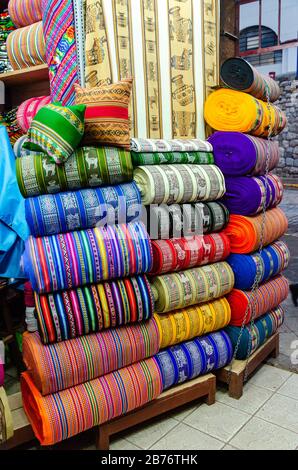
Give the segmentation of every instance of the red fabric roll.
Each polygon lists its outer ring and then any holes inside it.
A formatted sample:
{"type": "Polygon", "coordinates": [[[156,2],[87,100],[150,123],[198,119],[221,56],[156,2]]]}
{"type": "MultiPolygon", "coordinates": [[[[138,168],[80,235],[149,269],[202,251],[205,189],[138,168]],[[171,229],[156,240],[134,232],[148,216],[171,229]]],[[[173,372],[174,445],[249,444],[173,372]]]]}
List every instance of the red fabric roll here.
{"type": "Polygon", "coordinates": [[[32,121],[35,116],[39,110],[41,108],[51,102],[50,96],[44,96],[40,97],[35,97],[27,100],[22,103],[19,107],[17,113],[17,121],[22,130],[27,133],[30,127],[32,121]]]}
{"type": "Polygon", "coordinates": [[[34,291],[33,291],[31,283],[29,281],[24,284],[24,298],[25,306],[27,307],[34,308],[35,306],[34,291]]]}

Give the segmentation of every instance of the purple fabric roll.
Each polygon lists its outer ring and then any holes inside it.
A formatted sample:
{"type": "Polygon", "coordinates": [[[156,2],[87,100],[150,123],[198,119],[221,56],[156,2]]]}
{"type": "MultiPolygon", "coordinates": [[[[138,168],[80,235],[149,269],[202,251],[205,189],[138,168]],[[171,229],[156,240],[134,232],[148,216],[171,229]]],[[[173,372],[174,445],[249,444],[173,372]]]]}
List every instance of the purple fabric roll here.
{"type": "Polygon", "coordinates": [[[0,388],[4,383],[4,365],[2,364],[0,364],[0,388]]]}

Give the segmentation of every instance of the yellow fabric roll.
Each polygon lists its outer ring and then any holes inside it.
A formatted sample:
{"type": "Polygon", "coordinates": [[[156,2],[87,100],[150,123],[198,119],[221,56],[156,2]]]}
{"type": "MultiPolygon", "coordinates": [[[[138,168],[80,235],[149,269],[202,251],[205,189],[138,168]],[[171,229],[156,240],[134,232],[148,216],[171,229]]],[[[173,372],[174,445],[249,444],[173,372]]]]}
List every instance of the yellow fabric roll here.
{"type": "Polygon", "coordinates": [[[6,441],[12,437],[14,433],[13,422],[11,413],[6,393],[4,389],[4,387],[0,387],[0,443],[2,443],[6,441]]]}

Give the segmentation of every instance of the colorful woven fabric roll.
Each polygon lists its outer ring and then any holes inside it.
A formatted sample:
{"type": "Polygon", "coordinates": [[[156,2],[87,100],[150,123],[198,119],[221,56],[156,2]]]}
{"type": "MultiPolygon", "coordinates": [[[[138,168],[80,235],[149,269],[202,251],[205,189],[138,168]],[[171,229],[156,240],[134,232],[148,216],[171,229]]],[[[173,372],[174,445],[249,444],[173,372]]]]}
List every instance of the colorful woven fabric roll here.
{"type": "Polygon", "coordinates": [[[9,0],[8,7],[8,11],[11,18],[15,26],[19,28],[38,22],[42,19],[42,0],[9,0]]]}
{"type": "Polygon", "coordinates": [[[230,323],[231,315],[230,305],[225,297],[206,304],[190,307],[167,314],[155,314],[154,317],[158,326],[160,334],[160,349],[165,348],[194,338],[215,331],[222,329],[230,323]]]}
{"type": "MultiPolygon", "coordinates": [[[[260,246],[263,215],[253,216],[255,217],[248,217],[237,215],[230,215],[230,221],[225,231],[230,240],[231,248],[231,253],[246,254],[251,253],[257,250],[260,246]]],[[[264,246],[268,245],[284,235],[288,227],[288,221],[286,216],[280,208],[274,208],[266,212],[266,216],[264,230],[264,246]]]]}
{"type": "Polygon", "coordinates": [[[161,393],[163,388],[160,370],[155,359],[150,358],[83,384],[43,397],[34,384],[28,373],[24,373],[21,378],[21,386],[24,409],[31,424],[35,435],[42,445],[51,445],[94,427],[142,406],[158,397],[161,393]]]}
{"type": "MultiPolygon", "coordinates": [[[[284,322],[285,314],[281,305],[255,321],[253,326],[248,324],[244,327],[236,357],[236,359],[243,360],[251,355],[260,347],[264,344],[267,339],[273,335],[284,322]]],[[[240,333],[240,327],[232,326],[228,326],[225,330],[232,342],[233,348],[236,346],[240,333]]]]}
{"type": "Polygon", "coordinates": [[[166,274],[153,278],[151,283],[155,299],[155,309],[157,313],[164,313],[194,305],[201,303],[205,303],[228,294],[234,288],[234,275],[232,270],[228,263],[225,262],[215,263],[216,264],[190,269],[176,273],[166,274]]]}
{"type": "Polygon", "coordinates": [[[224,367],[231,362],[233,351],[232,344],[228,335],[223,331],[212,333],[206,336],[196,338],[195,340],[186,342],[180,345],[171,347],[158,353],[155,358],[160,368],[163,382],[163,390],[205,374],[217,369],[224,367]]]}
{"type": "Polygon", "coordinates": [[[269,133],[269,127],[271,127],[271,136],[277,135],[285,128],[287,121],[285,114],[278,108],[272,104],[268,105],[248,94],[223,88],[217,90],[210,94],[205,103],[205,119],[211,128],[221,131],[233,131],[247,133],[261,137],[267,137],[269,133]]]}
{"type": "Polygon", "coordinates": [[[158,165],[144,166],[136,168],[134,172],[134,179],[140,190],[142,197],[142,201],[144,205],[157,204],[172,204],[176,203],[181,204],[189,202],[206,201],[213,201],[222,197],[225,192],[225,183],[223,175],[219,169],[214,165],[158,165]]]}
{"type": "Polygon", "coordinates": [[[43,195],[32,198],[25,199],[26,218],[32,235],[36,237],[61,233],[111,224],[136,221],[140,218],[141,212],[141,199],[139,191],[135,183],[130,183],[93,189],[87,189],[50,195],[43,195]]]}
{"type": "Polygon", "coordinates": [[[72,190],[89,187],[97,187],[107,185],[114,185],[132,180],[133,172],[130,153],[124,150],[113,147],[86,147],[77,149],[64,165],[56,165],[47,155],[32,153],[26,156],[16,162],[17,178],[21,192],[24,197],[29,197],[45,194],[53,194],[62,191],[72,190]]]}
{"type": "Polygon", "coordinates": [[[147,322],[120,328],[112,329],[55,344],[44,346],[41,341],[38,333],[25,333],[23,337],[23,358],[27,368],[36,386],[42,395],[53,393],[88,381],[152,356],[158,353],[160,341],[156,320],[152,319],[147,322]]]}
{"type": "Polygon", "coordinates": [[[214,147],[214,160],[216,165],[220,168],[224,175],[233,176],[244,176],[249,174],[253,176],[262,175],[266,174],[266,160],[268,147],[269,145],[269,169],[270,171],[277,167],[279,160],[280,154],[278,141],[268,141],[261,138],[238,132],[216,132],[208,139],[214,147]]]}
{"type": "Polygon", "coordinates": [[[137,276],[129,278],[90,285],[80,288],[41,295],[35,294],[37,317],[41,339],[45,345],[78,337],[110,328],[150,319],[154,310],[154,299],[150,284],[145,276],[137,276]]]}
{"type": "Polygon", "coordinates": [[[131,138],[131,151],[138,153],[144,153],[185,152],[212,152],[212,146],[209,142],[198,139],[189,139],[191,140],[177,139],[168,140],[162,139],[151,139],[131,138]]]}
{"type": "MultiPolygon", "coordinates": [[[[265,281],[285,270],[289,266],[290,254],[289,249],[285,243],[281,241],[277,241],[263,249],[261,252],[256,252],[250,255],[238,254],[231,254],[227,260],[233,270],[235,277],[235,289],[247,290],[251,289],[257,277],[260,283],[265,281]]],[[[153,257],[154,255],[154,249],[153,251],[153,257]]]]}
{"type": "Polygon", "coordinates": [[[226,193],[222,200],[222,201],[231,214],[248,215],[255,215],[261,212],[264,206],[267,209],[275,207],[280,203],[283,197],[284,191],[283,185],[281,179],[276,175],[270,173],[267,177],[263,176],[257,177],[225,177],[226,187],[226,193]]]}
{"type": "Polygon", "coordinates": [[[140,153],[131,151],[133,165],[137,167],[141,165],[147,165],[170,164],[205,164],[207,165],[214,164],[214,157],[212,152],[167,152],[145,153],[147,152],[140,153]]]}
{"type": "Polygon", "coordinates": [[[16,70],[43,64],[45,61],[45,54],[46,52],[44,38],[42,22],[38,22],[26,27],[15,30],[7,37],[7,50],[10,63],[13,69],[16,70]]]}
{"type": "Polygon", "coordinates": [[[257,318],[281,304],[287,297],[289,293],[289,284],[287,279],[283,275],[278,275],[260,286],[255,293],[252,291],[244,291],[236,289],[226,296],[231,308],[231,325],[236,326],[241,326],[244,320],[246,325],[253,318],[257,318]]]}
{"type": "Polygon", "coordinates": [[[163,274],[170,272],[175,272],[198,266],[200,266],[225,260],[230,255],[230,245],[228,237],[222,233],[214,234],[202,236],[196,236],[178,239],[160,240],[152,241],[153,260],[152,275],[163,274]]]}
{"type": "Polygon", "coordinates": [[[124,224],[56,235],[40,238],[30,237],[26,243],[26,250],[24,256],[24,264],[33,288],[36,292],[43,293],[72,288],[88,284],[96,283],[107,280],[125,277],[150,271],[152,267],[152,252],[151,241],[143,223],[137,221],[136,223],[124,224]]]}
{"type": "Polygon", "coordinates": [[[48,96],[43,96],[41,97],[37,97],[31,98],[25,101],[18,107],[17,116],[17,120],[19,125],[23,132],[27,133],[31,125],[33,119],[36,115],[39,109],[51,102],[51,98],[48,96]]]}

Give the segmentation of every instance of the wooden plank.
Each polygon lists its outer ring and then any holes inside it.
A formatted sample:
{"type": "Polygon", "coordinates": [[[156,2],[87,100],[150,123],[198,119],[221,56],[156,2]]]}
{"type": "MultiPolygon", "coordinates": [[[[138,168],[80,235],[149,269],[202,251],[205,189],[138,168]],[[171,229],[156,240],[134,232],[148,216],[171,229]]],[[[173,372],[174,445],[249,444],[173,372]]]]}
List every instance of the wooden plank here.
{"type": "Polygon", "coordinates": [[[35,66],[9,72],[0,75],[0,80],[4,83],[6,87],[23,86],[26,84],[31,84],[38,81],[49,80],[49,76],[48,67],[46,63],[41,65],[35,66]]]}

